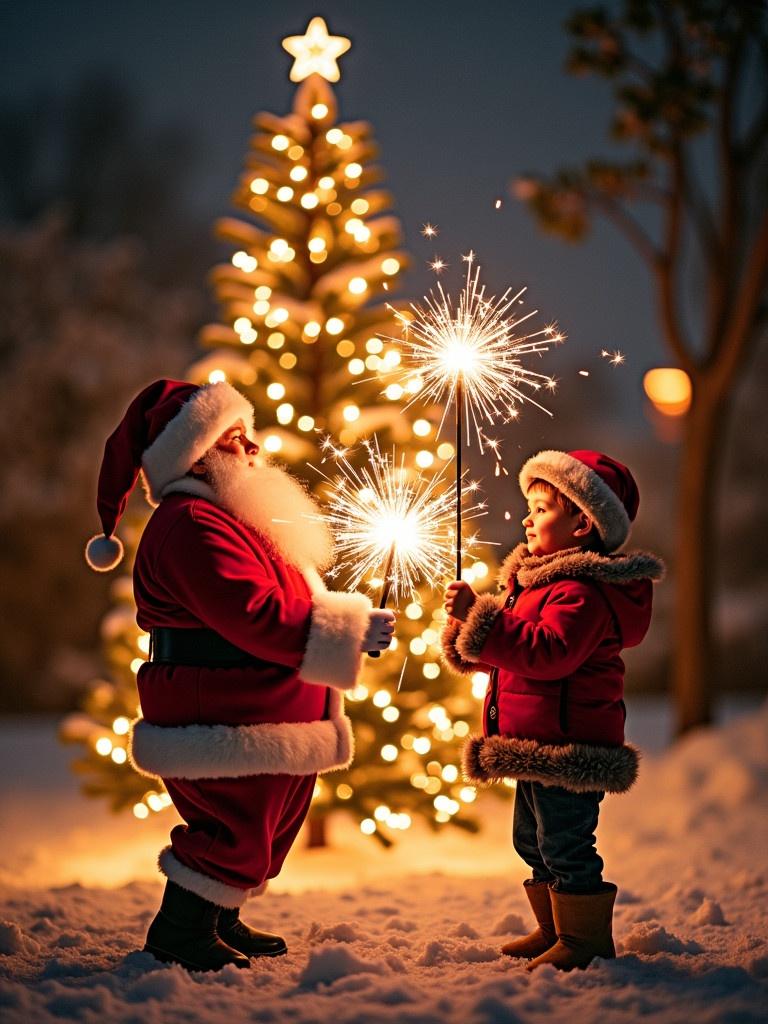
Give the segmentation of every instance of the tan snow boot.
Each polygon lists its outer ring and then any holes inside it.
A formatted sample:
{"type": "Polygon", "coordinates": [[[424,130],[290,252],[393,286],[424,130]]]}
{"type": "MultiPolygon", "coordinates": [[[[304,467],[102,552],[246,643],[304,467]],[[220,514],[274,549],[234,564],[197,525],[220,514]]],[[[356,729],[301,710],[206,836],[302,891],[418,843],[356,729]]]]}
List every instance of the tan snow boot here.
{"type": "Polygon", "coordinates": [[[559,970],[569,971],[575,968],[583,969],[596,957],[610,959],[615,957],[615,949],[612,936],[612,913],[617,891],[616,886],[606,882],[604,890],[594,894],[570,894],[551,889],[550,894],[557,941],[553,946],[526,965],[526,970],[531,971],[546,963],[552,964],[559,970]]]}
{"type": "Polygon", "coordinates": [[[501,952],[507,956],[525,958],[533,958],[542,954],[557,942],[557,935],[555,929],[548,882],[534,882],[530,880],[523,883],[523,887],[538,925],[536,929],[528,935],[511,941],[502,946],[501,952]]]}

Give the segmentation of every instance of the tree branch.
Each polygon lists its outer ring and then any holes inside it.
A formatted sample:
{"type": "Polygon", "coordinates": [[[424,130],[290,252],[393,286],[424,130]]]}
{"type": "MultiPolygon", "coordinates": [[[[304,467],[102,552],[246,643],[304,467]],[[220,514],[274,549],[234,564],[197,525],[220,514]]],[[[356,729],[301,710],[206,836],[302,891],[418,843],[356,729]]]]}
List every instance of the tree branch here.
{"type": "Polygon", "coordinates": [[[587,200],[600,208],[605,214],[625,235],[647,264],[651,270],[655,269],[661,257],[651,238],[625,208],[613,198],[594,190],[590,190],[585,193],[587,200]]]}
{"type": "MultiPolygon", "coordinates": [[[[737,154],[743,166],[748,166],[757,156],[768,136],[768,90],[765,100],[755,116],[751,126],[747,130],[741,143],[737,147],[737,154]]],[[[763,36],[759,42],[759,53],[762,60],[765,83],[768,86],[768,37],[763,36]]]]}
{"type": "Polygon", "coordinates": [[[684,200],[692,221],[695,227],[703,249],[711,260],[719,260],[721,251],[721,244],[717,232],[714,216],[698,185],[698,182],[692,172],[683,150],[680,151],[680,174],[684,200]]]}
{"type": "Polygon", "coordinates": [[[768,211],[764,211],[752,248],[745,263],[746,270],[719,345],[712,355],[712,366],[723,386],[728,386],[743,356],[744,352],[756,334],[754,327],[762,313],[765,289],[768,282],[768,211]]]}
{"type": "Polygon", "coordinates": [[[682,195],[683,191],[682,168],[682,153],[679,143],[673,152],[672,169],[673,181],[668,204],[665,236],[663,253],[655,268],[661,303],[662,320],[669,344],[684,369],[693,377],[697,372],[698,367],[689,342],[685,335],[677,303],[677,272],[681,248],[682,226],[682,195]]]}
{"type": "Polygon", "coordinates": [[[719,250],[709,265],[708,304],[708,319],[706,344],[707,360],[713,358],[722,337],[734,288],[739,264],[738,241],[741,200],[740,196],[742,179],[734,148],[734,107],[741,73],[744,39],[743,32],[736,40],[726,59],[718,104],[719,117],[716,129],[716,136],[721,188],[720,241],[719,250]]]}

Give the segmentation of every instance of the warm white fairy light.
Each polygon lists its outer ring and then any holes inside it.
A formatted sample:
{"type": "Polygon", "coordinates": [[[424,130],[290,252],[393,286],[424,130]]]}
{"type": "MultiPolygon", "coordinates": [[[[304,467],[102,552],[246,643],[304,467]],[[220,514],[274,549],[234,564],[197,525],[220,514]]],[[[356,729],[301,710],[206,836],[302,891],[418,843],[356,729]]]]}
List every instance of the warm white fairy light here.
{"type": "Polygon", "coordinates": [[[518,310],[525,287],[514,293],[508,288],[500,298],[485,295],[485,286],[479,284],[480,266],[474,267],[475,255],[472,251],[461,258],[468,264],[465,284],[456,304],[440,284],[425,297],[424,304],[411,304],[411,313],[394,312],[404,331],[399,343],[405,357],[400,370],[405,383],[416,373],[423,383],[418,395],[418,401],[442,403],[444,410],[438,433],[461,385],[468,432],[472,422],[481,448],[489,446],[481,427],[482,423],[508,422],[516,417],[518,404],[527,401],[548,412],[533,396],[543,388],[553,389],[556,383],[552,377],[533,371],[523,365],[522,358],[543,353],[565,338],[553,323],[526,334],[523,326],[537,311],[520,314],[518,310]]]}
{"type": "MultiPolygon", "coordinates": [[[[407,606],[421,616],[422,609],[416,598],[415,588],[419,578],[436,587],[450,572],[455,522],[455,493],[445,482],[445,467],[431,477],[407,471],[403,457],[381,455],[376,439],[362,441],[367,463],[359,470],[347,459],[348,451],[334,446],[329,437],[322,443],[323,461],[332,460],[338,471],[327,514],[336,542],[338,569],[351,589],[357,589],[364,580],[371,584],[374,577],[382,577],[391,555],[387,581],[395,601],[410,596],[413,601],[407,606]]],[[[464,513],[471,518],[485,513],[485,504],[477,502],[464,513]]],[[[476,496],[477,485],[469,484],[463,488],[464,497],[476,496]]]]}

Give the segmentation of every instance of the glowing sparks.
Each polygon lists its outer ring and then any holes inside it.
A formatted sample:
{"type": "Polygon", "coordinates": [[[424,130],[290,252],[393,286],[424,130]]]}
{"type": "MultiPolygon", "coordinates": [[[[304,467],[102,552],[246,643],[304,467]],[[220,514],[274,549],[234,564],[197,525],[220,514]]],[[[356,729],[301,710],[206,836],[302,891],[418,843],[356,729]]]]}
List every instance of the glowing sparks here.
{"type": "MultiPolygon", "coordinates": [[[[444,478],[446,466],[431,478],[405,467],[404,457],[382,455],[376,439],[363,442],[367,463],[359,470],[348,460],[349,450],[337,447],[327,438],[322,442],[323,462],[332,459],[338,470],[335,480],[318,470],[333,486],[326,517],[334,535],[338,560],[336,573],[342,573],[349,589],[357,589],[363,582],[390,590],[396,602],[405,597],[415,598],[415,587],[420,578],[431,586],[438,586],[452,572],[452,547],[455,542],[455,493],[444,478]]],[[[469,518],[485,514],[485,503],[476,502],[464,512],[469,518]]],[[[461,489],[464,499],[475,498],[478,485],[470,482],[461,489]]],[[[476,542],[474,537],[467,540],[467,547],[476,542]]]]}
{"type": "Polygon", "coordinates": [[[446,262],[439,257],[436,257],[432,260],[428,264],[432,270],[439,274],[448,266],[446,262]]]}
{"type": "Polygon", "coordinates": [[[318,16],[311,19],[303,36],[286,37],[282,41],[283,48],[295,59],[290,74],[290,81],[299,82],[316,73],[330,82],[339,82],[340,75],[337,59],[350,49],[351,42],[347,37],[329,36],[325,20],[318,16]]]}
{"type": "Polygon", "coordinates": [[[424,237],[428,238],[432,238],[436,236],[439,232],[438,227],[428,222],[422,226],[421,233],[424,237]]]}
{"type": "Polygon", "coordinates": [[[498,198],[495,201],[495,209],[500,209],[502,204],[502,200],[498,198]]]}
{"type": "Polygon", "coordinates": [[[609,360],[612,366],[617,366],[621,365],[626,361],[626,357],[620,350],[614,350],[612,353],[604,348],[601,352],[601,357],[609,360]]]}
{"type": "Polygon", "coordinates": [[[482,431],[482,423],[509,422],[517,417],[519,404],[528,402],[547,412],[534,396],[542,390],[555,390],[556,382],[553,377],[536,372],[523,365],[523,358],[545,352],[565,338],[553,323],[527,334],[523,325],[538,312],[519,313],[517,309],[526,288],[513,293],[511,287],[499,298],[485,295],[485,287],[479,284],[480,266],[473,267],[475,255],[471,250],[463,259],[467,264],[466,282],[456,304],[438,282],[437,292],[431,291],[422,305],[412,304],[409,314],[394,311],[404,331],[399,343],[404,357],[398,370],[407,391],[409,380],[418,379],[422,384],[408,404],[417,401],[442,403],[444,410],[438,433],[457,394],[462,394],[469,441],[469,424],[473,425],[481,450],[490,446],[482,431]]]}

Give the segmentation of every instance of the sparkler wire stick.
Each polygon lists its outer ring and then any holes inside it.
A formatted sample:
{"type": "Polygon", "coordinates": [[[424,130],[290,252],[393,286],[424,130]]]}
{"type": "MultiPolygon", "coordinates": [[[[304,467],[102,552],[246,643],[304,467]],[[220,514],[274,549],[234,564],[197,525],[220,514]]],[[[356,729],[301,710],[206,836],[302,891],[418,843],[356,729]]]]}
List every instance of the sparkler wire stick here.
{"type": "Polygon", "coordinates": [[[461,581],[462,575],[462,453],[462,419],[463,383],[462,373],[457,375],[456,392],[456,533],[456,579],[461,581]]]}
{"type": "MultiPolygon", "coordinates": [[[[396,540],[391,546],[384,570],[384,577],[379,604],[380,609],[385,608],[392,587],[391,575],[392,567],[395,554],[396,540]]],[[[379,650],[368,651],[368,656],[372,658],[378,658],[382,655],[379,650]]]]}

